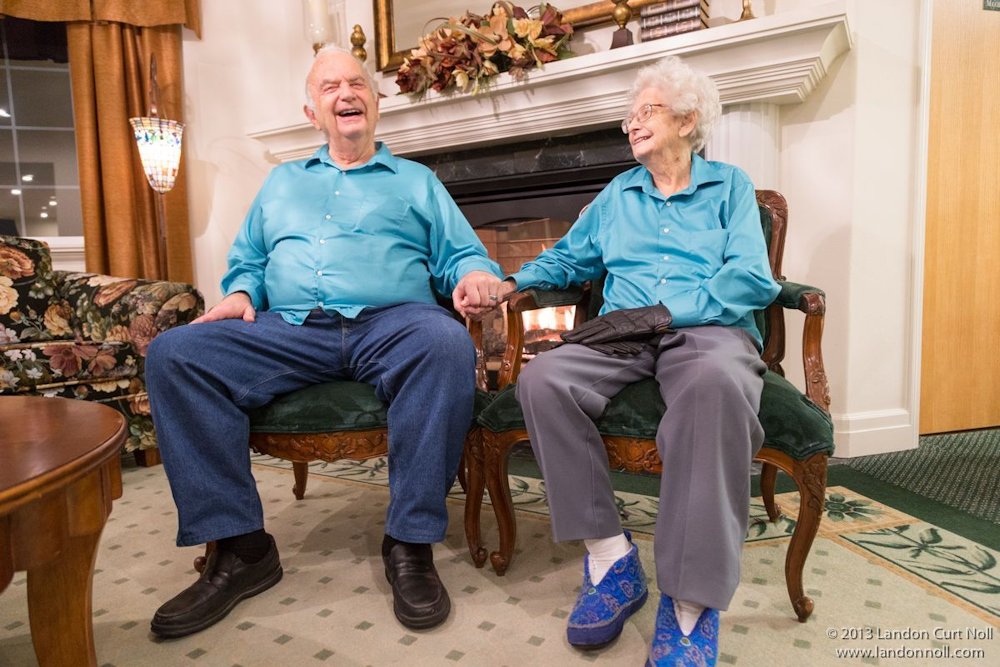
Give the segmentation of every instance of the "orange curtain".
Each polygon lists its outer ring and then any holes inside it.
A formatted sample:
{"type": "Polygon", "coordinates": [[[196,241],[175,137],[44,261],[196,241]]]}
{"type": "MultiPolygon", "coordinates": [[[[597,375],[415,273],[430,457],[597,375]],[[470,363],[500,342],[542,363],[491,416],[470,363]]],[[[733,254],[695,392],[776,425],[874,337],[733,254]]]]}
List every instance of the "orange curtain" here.
{"type": "Polygon", "coordinates": [[[191,282],[193,278],[187,204],[187,190],[183,157],[174,188],[165,196],[166,222],[166,267],[159,266],[160,240],[156,220],[156,196],[146,181],[128,119],[149,113],[150,60],[154,53],[157,61],[158,107],[159,116],[183,122],[181,24],[200,32],[200,0],[46,0],[0,0],[0,12],[32,20],[66,21],[76,131],[87,270],[110,275],[191,282]]]}

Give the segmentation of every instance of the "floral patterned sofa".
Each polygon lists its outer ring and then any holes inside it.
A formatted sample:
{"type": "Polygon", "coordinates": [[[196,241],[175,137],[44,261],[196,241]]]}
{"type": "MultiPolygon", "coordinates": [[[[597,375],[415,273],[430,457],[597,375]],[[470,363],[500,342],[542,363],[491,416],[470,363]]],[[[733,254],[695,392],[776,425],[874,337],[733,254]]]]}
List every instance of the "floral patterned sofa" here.
{"type": "Polygon", "coordinates": [[[189,322],[205,310],[202,295],[190,285],[172,282],[140,280],[52,270],[50,251],[44,242],[0,235],[0,395],[34,395],[83,399],[109,404],[127,417],[129,435],[124,450],[135,453],[141,464],[159,462],[144,380],[144,363],[147,346],[156,335],[165,330],[189,322]]]}

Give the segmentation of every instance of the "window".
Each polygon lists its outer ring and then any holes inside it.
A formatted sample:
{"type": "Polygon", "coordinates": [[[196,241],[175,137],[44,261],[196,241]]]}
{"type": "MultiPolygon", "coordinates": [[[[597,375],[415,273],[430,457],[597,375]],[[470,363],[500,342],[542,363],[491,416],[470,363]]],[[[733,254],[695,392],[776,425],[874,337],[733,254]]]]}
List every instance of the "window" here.
{"type": "Polygon", "coordinates": [[[31,237],[82,236],[82,218],[70,80],[64,24],[42,23],[7,17],[0,21],[0,156],[0,233],[31,237]]]}

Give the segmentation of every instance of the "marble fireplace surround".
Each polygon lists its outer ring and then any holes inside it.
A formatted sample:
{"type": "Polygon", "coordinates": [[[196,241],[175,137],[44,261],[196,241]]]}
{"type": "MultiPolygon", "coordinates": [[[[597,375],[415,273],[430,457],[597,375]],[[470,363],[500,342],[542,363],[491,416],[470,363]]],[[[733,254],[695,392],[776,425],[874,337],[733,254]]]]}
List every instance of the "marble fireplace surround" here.
{"type": "MultiPolygon", "coordinates": [[[[575,133],[616,126],[627,107],[627,90],[638,68],[669,54],[678,55],[716,80],[724,111],[706,151],[706,157],[738,164],[747,171],[758,188],[778,188],[780,150],[778,106],[803,102],[826,75],[834,61],[853,46],[844,0],[606,51],[597,52],[547,64],[544,69],[531,72],[525,81],[515,82],[503,74],[488,94],[440,94],[430,91],[420,100],[398,95],[382,99],[378,135],[397,155],[416,156],[575,133]]],[[[310,156],[322,139],[308,123],[252,131],[250,136],[264,143],[272,155],[283,162],[310,156]]]]}

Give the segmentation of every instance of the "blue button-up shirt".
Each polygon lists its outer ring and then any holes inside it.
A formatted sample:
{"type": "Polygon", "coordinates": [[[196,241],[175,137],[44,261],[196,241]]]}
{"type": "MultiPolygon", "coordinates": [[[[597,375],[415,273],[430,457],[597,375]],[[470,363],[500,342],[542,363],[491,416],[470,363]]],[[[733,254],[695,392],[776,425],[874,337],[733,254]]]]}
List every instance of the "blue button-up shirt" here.
{"type": "Polygon", "coordinates": [[[434,291],[449,296],[462,276],[476,269],[502,276],[498,265],[487,257],[485,248],[441,182],[423,165],[394,156],[379,142],[375,155],[364,165],[344,170],[333,162],[325,145],[310,158],[280,165],[272,170],[257,196],[228,255],[228,270],[222,280],[222,292],[227,295],[241,290],[249,294],[255,308],[278,312],[289,323],[301,324],[311,310],[319,308],[353,318],[365,307],[387,306],[407,302],[435,303],[434,291]]]}
{"type": "Polygon", "coordinates": [[[649,170],[641,166],[622,173],[608,184],[559,242],[511,276],[520,290],[532,287],[551,289],[595,279],[607,272],[601,313],[662,303],[672,312],[674,327],[716,324],[745,328],[761,346],[761,337],[754,324],[752,311],[768,306],[780,291],[771,274],[753,185],[745,173],[732,165],[706,161],[694,154],[689,187],[667,197],[656,188],[649,170]]]}

